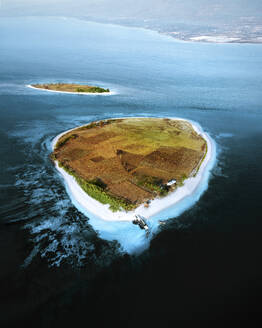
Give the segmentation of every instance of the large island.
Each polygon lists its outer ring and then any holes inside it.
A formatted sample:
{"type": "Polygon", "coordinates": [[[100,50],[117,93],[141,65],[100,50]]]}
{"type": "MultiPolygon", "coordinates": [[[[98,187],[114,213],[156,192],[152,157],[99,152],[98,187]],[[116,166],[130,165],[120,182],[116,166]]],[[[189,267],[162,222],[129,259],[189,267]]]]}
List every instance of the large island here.
{"type": "Polygon", "coordinates": [[[203,137],[190,122],[179,119],[151,118],[125,118],[123,119],[110,119],[91,123],[66,132],[60,135],[54,140],[52,158],[55,162],[58,169],[66,180],[72,195],[87,211],[107,220],[132,220],[135,214],[142,214],[146,217],[153,215],[164,207],[170,205],[177,201],[181,198],[181,192],[186,193],[184,189],[187,180],[192,184],[192,180],[199,181],[197,177],[203,163],[210,159],[209,153],[211,145],[209,139],[203,137]]]}
{"type": "Polygon", "coordinates": [[[50,83],[48,84],[34,84],[29,86],[32,88],[41,89],[43,90],[56,92],[75,93],[83,93],[81,94],[89,93],[93,93],[91,94],[98,93],[98,94],[105,93],[110,93],[110,89],[105,89],[97,86],[93,86],[80,84],[64,83],[50,83]]]}

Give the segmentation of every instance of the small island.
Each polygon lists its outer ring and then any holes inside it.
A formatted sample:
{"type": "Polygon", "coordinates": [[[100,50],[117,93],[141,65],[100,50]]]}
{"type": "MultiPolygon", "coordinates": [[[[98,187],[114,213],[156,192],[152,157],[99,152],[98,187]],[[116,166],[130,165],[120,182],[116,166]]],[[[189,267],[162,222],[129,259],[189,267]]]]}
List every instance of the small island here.
{"type": "Polygon", "coordinates": [[[84,85],[80,84],[60,83],[52,83],[48,84],[36,84],[30,85],[30,87],[38,89],[42,89],[48,91],[62,92],[71,93],[77,93],[81,94],[90,93],[94,94],[97,93],[99,94],[104,93],[110,93],[110,91],[108,88],[106,89],[96,86],[84,85]]]}
{"type": "Polygon", "coordinates": [[[109,119],[91,123],[66,132],[56,137],[53,143],[53,152],[50,157],[56,164],[57,169],[61,172],[76,200],[87,210],[107,220],[132,220],[135,214],[142,214],[148,218],[159,209],[168,206],[183,197],[195,188],[200,179],[196,179],[203,163],[210,160],[210,154],[211,144],[209,139],[203,137],[189,121],[178,119],[154,118],[124,118],[122,119],[109,119]],[[192,190],[189,190],[189,185],[185,186],[185,182],[190,180],[192,190]],[[178,192],[181,188],[182,194],[178,192]]]}

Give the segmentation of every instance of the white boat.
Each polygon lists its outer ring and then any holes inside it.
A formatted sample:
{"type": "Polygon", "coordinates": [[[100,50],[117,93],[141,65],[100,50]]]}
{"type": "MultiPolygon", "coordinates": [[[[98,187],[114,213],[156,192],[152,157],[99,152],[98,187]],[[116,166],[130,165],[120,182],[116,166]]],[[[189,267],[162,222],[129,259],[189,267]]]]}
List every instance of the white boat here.
{"type": "Polygon", "coordinates": [[[146,223],[146,219],[140,215],[138,214],[137,214],[132,222],[133,222],[133,224],[139,225],[140,228],[147,231],[149,229],[147,224],[146,223]]]}

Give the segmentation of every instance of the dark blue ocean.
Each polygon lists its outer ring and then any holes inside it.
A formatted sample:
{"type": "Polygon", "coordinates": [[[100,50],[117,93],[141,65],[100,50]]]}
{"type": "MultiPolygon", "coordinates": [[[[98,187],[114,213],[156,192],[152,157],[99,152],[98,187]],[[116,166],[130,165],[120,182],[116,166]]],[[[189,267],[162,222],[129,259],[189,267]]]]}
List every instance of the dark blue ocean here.
{"type": "Polygon", "coordinates": [[[139,324],[146,326],[174,326],[179,323],[212,323],[247,322],[260,314],[262,283],[261,251],[262,247],[262,207],[261,203],[262,171],[262,46],[254,44],[216,44],[181,42],[149,30],[92,23],[70,18],[42,17],[1,18],[0,25],[0,311],[1,327],[21,326],[56,327],[76,324],[84,320],[88,326],[94,319],[96,327],[120,326],[133,327],[139,324]],[[90,220],[73,205],[62,180],[49,158],[52,139],[61,132],[92,121],[106,118],[127,116],[180,117],[198,122],[217,144],[217,160],[209,176],[208,187],[186,210],[172,218],[159,228],[143,251],[136,255],[124,252],[120,240],[130,245],[136,234],[114,238],[102,233],[91,224],[90,220]],[[115,93],[111,96],[57,94],[29,89],[27,84],[58,82],[88,83],[110,88],[115,93]]]}

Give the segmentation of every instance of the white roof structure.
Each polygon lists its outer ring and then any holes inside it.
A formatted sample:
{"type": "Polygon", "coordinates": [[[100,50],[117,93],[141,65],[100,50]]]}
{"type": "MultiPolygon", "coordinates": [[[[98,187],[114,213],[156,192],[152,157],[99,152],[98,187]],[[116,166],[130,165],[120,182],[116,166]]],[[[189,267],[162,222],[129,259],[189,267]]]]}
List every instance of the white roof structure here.
{"type": "Polygon", "coordinates": [[[171,186],[175,184],[176,182],[176,180],[174,179],[172,180],[170,180],[167,184],[167,186],[171,186]]]}

